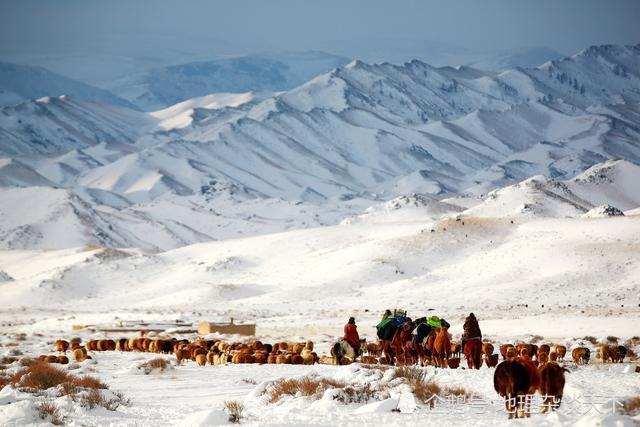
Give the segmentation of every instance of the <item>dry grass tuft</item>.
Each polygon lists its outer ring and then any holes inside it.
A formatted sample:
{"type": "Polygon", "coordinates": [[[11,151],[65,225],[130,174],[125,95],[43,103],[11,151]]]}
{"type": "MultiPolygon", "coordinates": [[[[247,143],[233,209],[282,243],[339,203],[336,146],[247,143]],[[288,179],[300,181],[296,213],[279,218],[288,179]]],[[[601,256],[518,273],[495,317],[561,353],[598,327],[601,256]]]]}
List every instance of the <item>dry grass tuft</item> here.
{"type": "Polygon", "coordinates": [[[441,391],[441,387],[437,384],[433,382],[427,381],[421,379],[413,381],[410,385],[414,394],[415,398],[424,403],[425,403],[435,395],[440,395],[441,391]]]}
{"type": "Polygon", "coordinates": [[[92,409],[98,406],[104,406],[105,400],[101,392],[97,389],[93,389],[88,392],[81,395],[80,402],[81,406],[86,407],[92,409]]]}
{"type": "Polygon", "coordinates": [[[63,425],[64,423],[63,417],[61,411],[56,406],[53,402],[44,401],[36,405],[40,418],[44,420],[49,420],[52,424],[57,425],[63,425]]]}
{"type": "Polygon", "coordinates": [[[393,378],[403,378],[409,381],[410,383],[416,381],[422,381],[425,375],[425,371],[418,367],[412,366],[408,367],[397,367],[394,371],[393,378]]]}
{"type": "Polygon", "coordinates": [[[633,416],[640,414],[640,396],[637,396],[639,397],[632,398],[625,401],[624,404],[623,409],[624,413],[633,416]]]}
{"type": "Polygon", "coordinates": [[[479,397],[476,393],[469,392],[468,390],[461,386],[454,386],[452,387],[445,387],[443,391],[444,396],[464,397],[466,401],[472,397],[479,397]]]}
{"type": "Polygon", "coordinates": [[[274,403],[278,401],[285,395],[294,396],[299,394],[306,397],[311,397],[318,396],[326,390],[330,388],[343,388],[345,384],[326,378],[317,379],[305,377],[301,379],[285,379],[274,382],[267,391],[268,403],[274,403]]]}
{"type": "Polygon", "coordinates": [[[596,338],[592,336],[586,336],[581,339],[584,341],[590,342],[592,345],[596,345],[598,342],[596,338]]]}
{"type": "Polygon", "coordinates": [[[532,344],[536,344],[544,340],[544,337],[543,337],[539,335],[533,335],[531,338],[530,343],[532,344]]]}
{"type": "Polygon", "coordinates": [[[619,338],[614,336],[607,336],[606,339],[607,342],[610,343],[615,343],[617,344],[619,340],[619,338]]]}
{"type": "Polygon", "coordinates": [[[229,421],[232,423],[239,423],[243,416],[244,406],[241,402],[237,401],[225,401],[224,403],[227,411],[229,415],[229,421]]]}
{"type": "Polygon", "coordinates": [[[78,387],[92,389],[108,389],[108,386],[96,378],[87,375],[82,377],[74,377],[71,382],[78,387]]]}
{"type": "Polygon", "coordinates": [[[147,375],[153,372],[163,372],[171,367],[170,362],[163,358],[157,357],[159,358],[154,358],[147,361],[140,365],[139,366],[143,371],[147,375]]]}
{"type": "Polygon", "coordinates": [[[69,375],[64,371],[58,368],[42,363],[37,363],[18,372],[11,378],[11,384],[17,387],[40,391],[57,386],[70,380],[69,375]]]}

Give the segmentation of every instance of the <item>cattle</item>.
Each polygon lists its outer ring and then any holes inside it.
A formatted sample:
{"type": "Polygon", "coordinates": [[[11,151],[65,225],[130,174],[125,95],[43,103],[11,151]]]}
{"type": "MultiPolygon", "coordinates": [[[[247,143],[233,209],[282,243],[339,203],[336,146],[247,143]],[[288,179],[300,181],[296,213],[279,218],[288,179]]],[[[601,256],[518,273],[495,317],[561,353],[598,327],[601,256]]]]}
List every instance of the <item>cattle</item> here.
{"type": "Polygon", "coordinates": [[[524,365],[517,361],[513,360],[505,360],[496,367],[494,374],[494,388],[497,393],[505,399],[505,408],[509,419],[516,418],[524,411],[526,396],[530,388],[530,376],[524,365]]]}
{"type": "Polygon", "coordinates": [[[560,345],[556,345],[554,351],[557,355],[558,360],[560,361],[564,361],[564,358],[566,354],[567,348],[564,346],[560,345]]]}
{"type": "Polygon", "coordinates": [[[565,381],[564,369],[554,362],[550,362],[543,365],[539,368],[540,380],[540,392],[543,398],[543,403],[542,412],[544,413],[550,410],[557,410],[560,406],[562,399],[565,381]]]}
{"type": "Polygon", "coordinates": [[[588,364],[588,363],[590,359],[590,352],[589,348],[583,347],[578,347],[572,350],[572,358],[574,362],[575,363],[579,365],[582,364],[588,364]]]}
{"type": "Polygon", "coordinates": [[[507,355],[509,349],[514,349],[514,353],[515,351],[515,347],[511,344],[502,344],[504,345],[500,345],[499,349],[500,353],[504,360],[507,360],[508,356],[507,355]]]}

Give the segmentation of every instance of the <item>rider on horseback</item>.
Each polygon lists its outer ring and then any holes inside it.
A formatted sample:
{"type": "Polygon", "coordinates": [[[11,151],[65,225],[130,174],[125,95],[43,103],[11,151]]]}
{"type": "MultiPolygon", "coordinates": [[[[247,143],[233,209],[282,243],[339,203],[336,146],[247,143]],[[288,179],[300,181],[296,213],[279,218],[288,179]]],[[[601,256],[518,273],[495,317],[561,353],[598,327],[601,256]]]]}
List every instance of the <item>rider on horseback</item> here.
{"type": "Polygon", "coordinates": [[[465,343],[470,340],[475,339],[482,340],[482,334],[477,320],[474,314],[470,312],[470,314],[465,320],[463,327],[463,333],[461,342],[461,346],[464,350],[465,343]]]}
{"type": "Polygon", "coordinates": [[[350,317],[347,324],[344,327],[344,333],[343,340],[347,342],[353,349],[357,358],[359,354],[360,348],[360,340],[359,335],[357,331],[357,327],[355,323],[355,317],[350,317]]]}

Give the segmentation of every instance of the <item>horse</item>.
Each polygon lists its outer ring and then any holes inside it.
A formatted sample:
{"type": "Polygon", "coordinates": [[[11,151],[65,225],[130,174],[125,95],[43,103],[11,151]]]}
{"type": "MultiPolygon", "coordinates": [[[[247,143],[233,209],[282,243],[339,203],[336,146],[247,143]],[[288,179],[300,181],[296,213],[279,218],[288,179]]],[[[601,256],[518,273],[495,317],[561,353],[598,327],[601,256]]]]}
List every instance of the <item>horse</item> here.
{"type": "Polygon", "coordinates": [[[477,338],[473,338],[466,342],[464,346],[464,353],[469,369],[479,369],[482,365],[482,344],[481,340],[477,338]]]}
{"type": "Polygon", "coordinates": [[[331,354],[333,357],[336,365],[340,365],[347,364],[351,363],[355,361],[358,355],[362,355],[366,347],[366,339],[360,339],[359,344],[359,352],[357,356],[355,350],[346,340],[342,339],[333,344],[331,350],[331,354]]]}

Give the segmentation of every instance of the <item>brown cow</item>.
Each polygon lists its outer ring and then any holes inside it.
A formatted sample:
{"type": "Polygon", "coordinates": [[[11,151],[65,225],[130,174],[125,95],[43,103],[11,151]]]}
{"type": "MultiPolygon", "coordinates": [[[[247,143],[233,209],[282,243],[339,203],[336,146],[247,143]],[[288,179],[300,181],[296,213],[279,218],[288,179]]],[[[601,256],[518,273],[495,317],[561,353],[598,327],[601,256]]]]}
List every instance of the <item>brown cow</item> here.
{"type": "Polygon", "coordinates": [[[564,346],[560,345],[556,345],[554,350],[557,355],[558,360],[560,361],[564,361],[564,358],[566,354],[567,348],[564,346]]]}
{"type": "Polygon", "coordinates": [[[502,344],[504,345],[500,345],[499,348],[500,353],[504,360],[507,360],[507,353],[509,349],[513,348],[515,352],[515,347],[511,344],[502,344]]]}
{"type": "Polygon", "coordinates": [[[564,369],[554,362],[550,362],[543,365],[539,368],[540,378],[540,392],[543,398],[543,403],[542,412],[545,413],[550,409],[553,411],[558,409],[561,403],[565,381],[564,369]]]}
{"type": "Polygon", "coordinates": [[[499,361],[499,355],[497,354],[492,354],[487,358],[486,359],[486,363],[488,367],[492,368],[496,367],[499,361]]]}
{"type": "Polygon", "coordinates": [[[510,419],[519,417],[519,410],[523,411],[527,393],[530,388],[530,377],[526,368],[520,362],[509,360],[505,360],[496,367],[494,374],[494,388],[497,393],[505,399],[505,406],[508,417],[510,419]]]}

